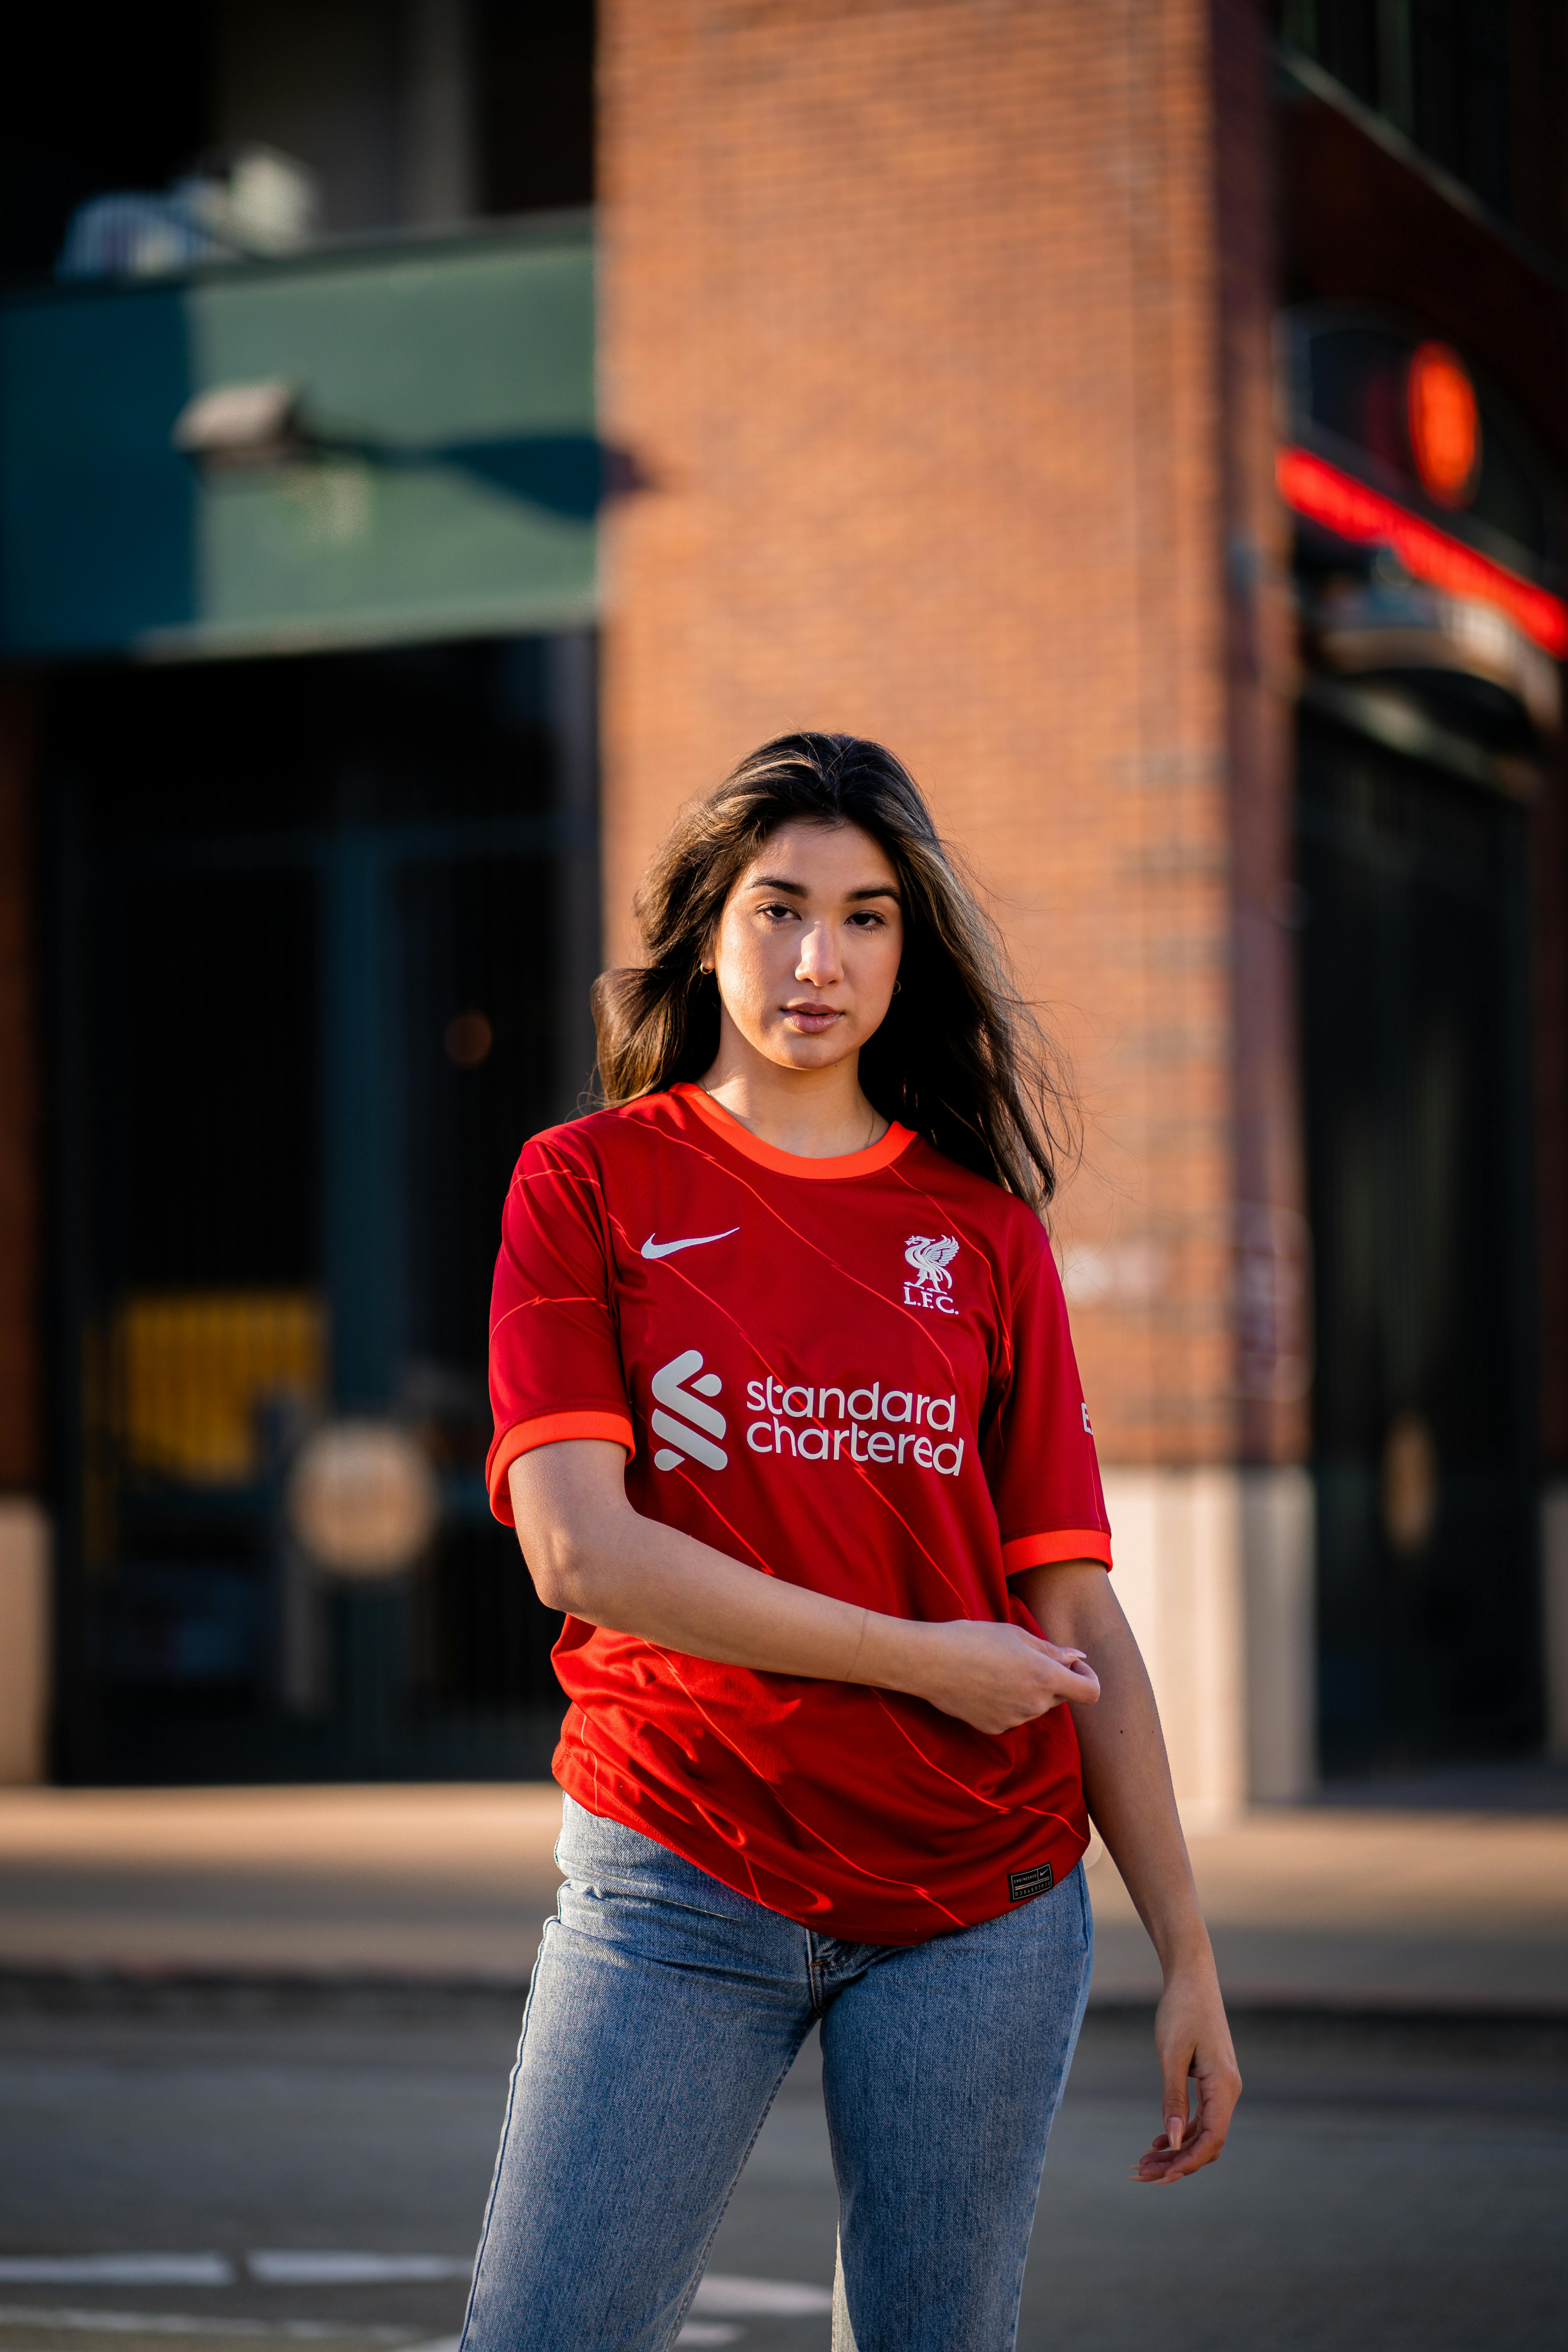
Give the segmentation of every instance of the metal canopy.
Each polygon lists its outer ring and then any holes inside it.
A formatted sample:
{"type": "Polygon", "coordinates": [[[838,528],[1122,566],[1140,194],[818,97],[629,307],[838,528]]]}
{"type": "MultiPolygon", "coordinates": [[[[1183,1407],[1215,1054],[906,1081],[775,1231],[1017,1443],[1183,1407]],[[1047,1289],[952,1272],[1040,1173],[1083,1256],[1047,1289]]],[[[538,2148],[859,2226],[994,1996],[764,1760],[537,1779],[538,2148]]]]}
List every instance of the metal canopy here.
{"type": "Polygon", "coordinates": [[[205,272],[176,279],[28,290],[0,303],[0,651],[12,659],[124,654],[149,659],[251,654],[581,625],[593,614],[601,457],[595,432],[593,247],[585,220],[205,272]],[[256,452],[180,450],[171,437],[198,395],[237,386],[288,388],[289,435],[256,452]]]}

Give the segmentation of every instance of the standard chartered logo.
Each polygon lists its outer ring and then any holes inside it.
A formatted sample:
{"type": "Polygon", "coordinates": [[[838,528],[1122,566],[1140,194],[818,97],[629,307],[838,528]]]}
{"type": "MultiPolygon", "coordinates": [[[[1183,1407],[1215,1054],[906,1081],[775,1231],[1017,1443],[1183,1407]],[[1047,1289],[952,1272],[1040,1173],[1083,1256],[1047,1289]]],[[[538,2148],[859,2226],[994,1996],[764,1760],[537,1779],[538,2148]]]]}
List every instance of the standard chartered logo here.
{"type": "MultiPolygon", "coordinates": [[[[862,1386],[788,1384],[771,1377],[746,1382],[746,1403],[753,1418],[745,1427],[745,1443],[751,1454],[800,1463],[881,1465],[956,1477],[965,1458],[966,1440],[956,1432],[958,1397],[885,1386],[878,1380],[862,1386]]],[[[705,1371],[702,1353],[689,1348],[653,1373],[651,1430],[661,1443],[652,1460],[657,1470],[668,1473],[690,1461],[716,1473],[729,1468],[726,1420],[713,1402],[724,1385],[718,1372],[705,1371]]]]}
{"type": "Polygon", "coordinates": [[[869,1463],[910,1466],[956,1477],[964,1459],[965,1439],[955,1434],[957,1394],[931,1396],[908,1388],[884,1388],[879,1380],[863,1386],[783,1384],[771,1377],[747,1382],[747,1407],[759,1416],[745,1428],[746,1445],[754,1453],[802,1461],[869,1463]]]}
{"type": "Polygon", "coordinates": [[[723,1384],[718,1374],[702,1372],[703,1358],[698,1349],[687,1349],[654,1373],[651,1384],[656,1404],[651,1419],[654,1433],[666,1442],[654,1456],[655,1468],[665,1472],[679,1466],[689,1457],[717,1472],[728,1467],[728,1456],[717,1441],[726,1437],[725,1417],[705,1400],[718,1396],[723,1384]]]}

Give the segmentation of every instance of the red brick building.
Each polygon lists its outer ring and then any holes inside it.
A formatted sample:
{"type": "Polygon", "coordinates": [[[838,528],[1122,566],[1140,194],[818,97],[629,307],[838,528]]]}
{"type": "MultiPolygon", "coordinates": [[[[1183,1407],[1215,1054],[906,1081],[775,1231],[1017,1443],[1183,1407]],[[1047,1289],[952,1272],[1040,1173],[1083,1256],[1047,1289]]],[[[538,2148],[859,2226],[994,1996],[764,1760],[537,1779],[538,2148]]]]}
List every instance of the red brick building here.
{"type": "MultiPolygon", "coordinates": [[[[522,1128],[574,1099],[581,977],[596,959],[588,910],[595,730],[602,946],[632,954],[631,891],[677,805],[765,736],[795,725],[887,740],[924,783],[1068,1052],[1084,1109],[1085,1152],[1054,1213],[1106,1471],[1121,1587],[1161,1690],[1184,1798],[1196,1810],[1568,1738],[1568,845],[1560,812],[1568,78],[1561,11],[1252,0],[603,0],[545,40],[504,10],[430,1],[389,122],[300,101],[328,73],[327,50],[237,4],[197,12],[217,25],[221,128],[305,156],[340,236],[527,214],[505,265],[539,304],[577,267],[534,211],[594,193],[595,430],[610,493],[581,579],[563,553],[574,458],[555,394],[509,424],[419,425],[478,502],[453,521],[479,593],[416,585],[389,619],[395,486],[341,394],[341,424],[308,367],[239,315],[275,281],[289,295],[324,258],[188,265],[205,382],[305,368],[313,454],[283,450],[227,614],[163,625],[154,680],[107,624],[58,668],[12,635],[0,1037],[57,1139],[48,1160],[19,1075],[0,1145],[7,1479],[20,1555],[58,1536],[59,1769],[79,1776],[205,1771],[523,1769],[463,1727],[548,1698],[540,1623],[508,1615],[510,1564],[479,1555],[463,1481],[472,1334],[442,1337],[440,1283],[474,1287],[499,1174],[522,1128]],[[142,1154],[154,1192],[172,1145],[73,1140],[56,961],[74,841],[58,814],[114,740],[138,745],[129,857],[173,871],[149,743],[258,740],[274,709],[389,777],[428,738],[424,800],[373,790],[374,870],[392,872],[414,807],[511,828],[512,900],[400,899],[377,952],[435,973],[368,1110],[324,1112],[323,1207],[300,1211],[271,1260],[148,1242],[137,1274],[100,1211],[57,1213],[41,1256],[37,1202],[53,1168],[142,1154]],[[204,1441],[84,1403],[92,1363],[114,1381],[172,1299],[247,1345],[276,1308],[300,1339],[291,1378],[416,1423],[443,1466],[450,1522],[434,1565],[377,1595],[302,1586],[269,1528],[261,1459],[232,1613],[205,1620],[157,1478],[216,1481],[204,1441]],[[410,1116],[489,1138],[407,1181],[356,1256],[334,1222],[355,1139],[410,1116]],[[551,925],[564,980],[510,1045],[508,928],[551,925]],[[189,1698],[136,1663],[158,1645],[260,1663],[189,1698]],[[467,1271],[425,1265],[421,1222],[461,1196],[467,1271]],[[287,529],[299,567],[264,625],[245,603],[287,529]],[[441,1738],[389,1729],[397,1654],[441,1738]],[[1478,1690],[1467,1661],[1483,1622],[1509,1664],[1478,1690]],[[110,1594],[137,1542],[139,1636],[110,1594]]],[[[289,820],[326,908],[322,971],[348,972],[359,824],[336,769],[289,820]]],[[[363,1069],[351,977],[321,1020],[324,1069],[363,1069]]],[[[199,485],[202,560],[220,574],[230,517],[208,476],[199,485]]],[[[500,247],[453,246],[439,266],[477,287],[500,247]]],[[[178,860],[219,858],[205,816],[180,817],[178,860]]],[[[529,310],[522,373],[566,330],[529,310]]],[[[222,788],[282,819],[242,760],[222,788]]],[[[280,1076],[274,1126],[309,1122],[280,1076]]]]}

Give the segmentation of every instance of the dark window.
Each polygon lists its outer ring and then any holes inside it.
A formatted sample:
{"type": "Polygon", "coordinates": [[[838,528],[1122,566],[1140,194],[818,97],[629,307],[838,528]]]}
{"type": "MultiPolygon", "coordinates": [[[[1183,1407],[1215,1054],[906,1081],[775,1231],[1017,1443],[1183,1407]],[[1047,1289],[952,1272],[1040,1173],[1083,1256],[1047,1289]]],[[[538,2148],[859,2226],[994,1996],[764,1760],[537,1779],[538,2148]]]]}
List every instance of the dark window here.
{"type": "Polygon", "coordinates": [[[1313,719],[1300,735],[1299,873],[1303,894],[1302,990],[1305,1097],[1317,1334],[1313,1440],[1318,1508],[1321,1724],[1325,1770],[1338,1775],[1526,1749],[1539,1735],[1532,1222],[1530,1168],[1527,823],[1523,810],[1313,719]],[[1479,1606],[1504,1664],[1479,1682],[1468,1664],[1479,1606]]]}
{"type": "Polygon", "coordinates": [[[1286,39],[1315,59],[1367,105],[1378,103],[1377,0],[1285,0],[1280,12],[1282,31],[1286,39]]]}
{"type": "Polygon", "coordinates": [[[595,8],[592,0],[557,0],[550,6],[515,5],[517,0],[477,0],[474,23],[481,194],[486,212],[501,215],[586,205],[594,197],[594,100],[595,8]]]}
{"type": "Polygon", "coordinates": [[[1510,110],[1508,67],[1509,12],[1498,0],[1280,0],[1276,17],[1283,38],[1319,63],[1352,93],[1406,133],[1429,156],[1506,215],[1510,209],[1510,110]]]}
{"type": "Polygon", "coordinates": [[[8,20],[4,73],[0,75],[0,269],[18,273],[51,268],[74,208],[90,195],[121,188],[160,188],[193,161],[209,139],[209,8],[198,0],[163,0],[156,12],[95,10],[88,24],[75,9],[23,8],[8,20]]]}

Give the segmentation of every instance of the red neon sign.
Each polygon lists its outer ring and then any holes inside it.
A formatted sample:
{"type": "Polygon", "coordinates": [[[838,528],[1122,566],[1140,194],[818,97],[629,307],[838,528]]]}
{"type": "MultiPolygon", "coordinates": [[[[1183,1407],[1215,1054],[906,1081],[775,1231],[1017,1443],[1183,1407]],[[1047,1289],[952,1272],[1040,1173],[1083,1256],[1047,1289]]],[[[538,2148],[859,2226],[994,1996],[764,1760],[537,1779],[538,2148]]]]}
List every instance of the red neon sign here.
{"type": "Polygon", "coordinates": [[[1458,596],[1486,602],[1504,612],[1522,631],[1557,660],[1568,656],[1568,604],[1515,572],[1431,525],[1318,457],[1299,448],[1285,448],[1277,457],[1277,480],[1283,501],[1296,512],[1357,544],[1389,546],[1412,575],[1458,596]]]}

